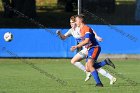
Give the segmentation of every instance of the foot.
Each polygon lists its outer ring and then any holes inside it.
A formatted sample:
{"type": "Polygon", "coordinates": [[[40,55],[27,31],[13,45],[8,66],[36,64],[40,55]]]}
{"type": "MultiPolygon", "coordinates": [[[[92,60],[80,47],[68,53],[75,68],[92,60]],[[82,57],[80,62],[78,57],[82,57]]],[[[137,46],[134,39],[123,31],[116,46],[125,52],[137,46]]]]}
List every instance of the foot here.
{"type": "Polygon", "coordinates": [[[115,69],[115,66],[109,58],[106,58],[105,61],[106,63],[115,69]]]}
{"type": "Polygon", "coordinates": [[[103,87],[103,84],[102,83],[98,83],[97,85],[96,83],[96,87],[103,87]]]}
{"type": "Polygon", "coordinates": [[[110,85],[113,85],[117,80],[114,76],[110,81],[110,85]]]}
{"type": "Polygon", "coordinates": [[[90,72],[86,72],[86,77],[85,82],[89,80],[91,76],[91,73],[90,72]]]}

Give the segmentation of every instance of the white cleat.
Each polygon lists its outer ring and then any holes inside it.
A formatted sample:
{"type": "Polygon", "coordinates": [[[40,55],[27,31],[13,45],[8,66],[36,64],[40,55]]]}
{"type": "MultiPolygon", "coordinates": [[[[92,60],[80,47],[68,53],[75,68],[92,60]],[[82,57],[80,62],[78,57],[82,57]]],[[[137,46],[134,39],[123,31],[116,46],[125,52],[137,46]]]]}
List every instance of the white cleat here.
{"type": "Polygon", "coordinates": [[[86,72],[86,77],[85,82],[89,80],[91,76],[91,73],[90,72],[86,72]]]}
{"type": "Polygon", "coordinates": [[[113,85],[117,80],[114,76],[110,81],[110,85],[113,85]]]}

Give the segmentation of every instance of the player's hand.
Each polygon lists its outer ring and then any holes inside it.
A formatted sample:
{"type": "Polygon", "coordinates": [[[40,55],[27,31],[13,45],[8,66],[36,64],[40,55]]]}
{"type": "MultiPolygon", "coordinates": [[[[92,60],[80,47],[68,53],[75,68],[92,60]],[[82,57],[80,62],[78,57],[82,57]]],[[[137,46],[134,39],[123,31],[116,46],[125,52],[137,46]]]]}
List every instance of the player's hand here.
{"type": "Polygon", "coordinates": [[[70,49],[72,52],[77,49],[77,46],[72,46],[70,49]]]}
{"type": "Polygon", "coordinates": [[[61,33],[60,29],[59,31],[58,29],[56,32],[57,35],[60,35],[61,33]]]}
{"type": "Polygon", "coordinates": [[[98,36],[95,38],[100,42],[104,41],[102,40],[104,39],[98,36]]]}

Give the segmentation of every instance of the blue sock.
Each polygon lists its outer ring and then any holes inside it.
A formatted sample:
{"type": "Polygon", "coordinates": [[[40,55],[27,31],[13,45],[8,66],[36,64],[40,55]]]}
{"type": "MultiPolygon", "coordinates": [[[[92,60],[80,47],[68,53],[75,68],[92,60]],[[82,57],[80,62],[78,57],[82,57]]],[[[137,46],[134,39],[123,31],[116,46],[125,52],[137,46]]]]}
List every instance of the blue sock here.
{"type": "Polygon", "coordinates": [[[92,77],[93,75],[95,82],[96,80],[96,84],[101,83],[100,79],[98,75],[98,73],[95,69],[92,73],[91,71],[92,77]]]}
{"type": "Polygon", "coordinates": [[[95,70],[96,69],[97,69],[106,65],[107,63],[104,61],[96,63],[94,63],[95,70]]]}

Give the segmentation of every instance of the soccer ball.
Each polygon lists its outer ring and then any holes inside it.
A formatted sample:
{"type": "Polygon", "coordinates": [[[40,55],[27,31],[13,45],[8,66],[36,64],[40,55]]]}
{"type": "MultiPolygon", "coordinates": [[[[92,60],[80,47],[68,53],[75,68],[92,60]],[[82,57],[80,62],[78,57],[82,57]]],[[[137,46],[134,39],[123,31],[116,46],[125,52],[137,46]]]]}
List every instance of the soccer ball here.
{"type": "Polygon", "coordinates": [[[13,37],[13,36],[11,32],[6,32],[4,35],[4,39],[7,43],[8,42],[12,41],[13,37]]]}

